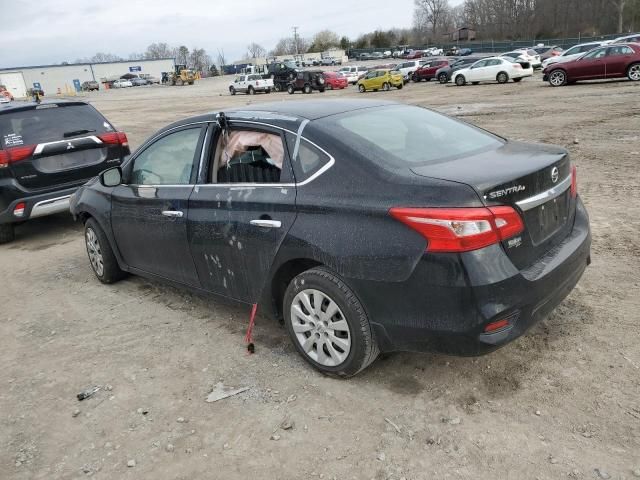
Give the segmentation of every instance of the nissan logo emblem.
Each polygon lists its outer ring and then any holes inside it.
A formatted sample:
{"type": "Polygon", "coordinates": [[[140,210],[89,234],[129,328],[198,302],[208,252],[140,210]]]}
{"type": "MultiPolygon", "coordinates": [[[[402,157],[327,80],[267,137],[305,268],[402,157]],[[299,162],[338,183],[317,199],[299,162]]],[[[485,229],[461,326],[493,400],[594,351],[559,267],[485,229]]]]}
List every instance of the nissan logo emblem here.
{"type": "Polygon", "coordinates": [[[553,167],[551,171],[551,179],[553,183],[556,183],[558,181],[559,175],[559,171],[557,167],[553,167]]]}

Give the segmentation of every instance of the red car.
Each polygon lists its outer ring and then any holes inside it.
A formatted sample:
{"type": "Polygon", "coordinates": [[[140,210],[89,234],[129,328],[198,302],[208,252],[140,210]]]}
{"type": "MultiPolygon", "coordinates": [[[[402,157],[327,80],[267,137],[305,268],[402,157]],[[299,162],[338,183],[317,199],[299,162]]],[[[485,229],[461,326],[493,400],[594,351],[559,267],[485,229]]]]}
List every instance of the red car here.
{"type": "Polygon", "coordinates": [[[446,59],[441,60],[434,60],[425,64],[419,68],[413,73],[412,78],[413,82],[420,82],[423,80],[429,81],[432,79],[436,78],[436,74],[437,70],[443,67],[450,65],[453,61],[446,59]]]}
{"type": "Polygon", "coordinates": [[[343,89],[348,86],[348,82],[347,78],[340,74],[336,72],[324,72],[323,75],[325,80],[326,88],[330,90],[337,89],[343,89]]]}
{"type": "Polygon", "coordinates": [[[415,50],[410,52],[409,52],[403,56],[403,58],[408,59],[419,59],[423,57],[423,51],[419,50],[415,50]]]}
{"type": "Polygon", "coordinates": [[[640,81],[640,44],[628,43],[624,44],[613,44],[600,47],[590,51],[581,57],[571,61],[552,64],[543,70],[543,80],[548,81],[552,86],[557,87],[583,80],[618,78],[626,77],[633,81],[640,81]]]}

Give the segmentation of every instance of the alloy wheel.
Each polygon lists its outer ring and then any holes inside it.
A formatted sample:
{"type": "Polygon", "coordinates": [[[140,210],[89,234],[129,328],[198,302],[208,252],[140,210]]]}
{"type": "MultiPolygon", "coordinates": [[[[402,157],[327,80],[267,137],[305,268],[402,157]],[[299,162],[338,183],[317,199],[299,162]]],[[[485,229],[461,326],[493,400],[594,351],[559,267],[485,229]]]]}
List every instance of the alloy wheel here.
{"type": "Polygon", "coordinates": [[[549,82],[554,86],[560,86],[564,85],[566,78],[566,77],[563,71],[558,70],[551,73],[549,77],[549,82]]]}
{"type": "Polygon", "coordinates": [[[347,358],[351,349],[352,338],[348,323],[337,303],[326,294],[318,290],[312,289],[306,289],[299,292],[294,298],[291,304],[291,322],[295,337],[307,356],[314,361],[323,366],[333,367],[342,364],[347,358]]]}
{"type": "Polygon", "coordinates": [[[633,64],[629,69],[628,74],[628,78],[633,81],[639,81],[640,79],[640,64],[633,64]]]}
{"type": "Polygon", "coordinates": [[[98,276],[102,277],[104,273],[104,265],[102,253],[99,241],[96,234],[92,228],[87,228],[86,233],[86,243],[88,255],[93,269],[98,276]]]}

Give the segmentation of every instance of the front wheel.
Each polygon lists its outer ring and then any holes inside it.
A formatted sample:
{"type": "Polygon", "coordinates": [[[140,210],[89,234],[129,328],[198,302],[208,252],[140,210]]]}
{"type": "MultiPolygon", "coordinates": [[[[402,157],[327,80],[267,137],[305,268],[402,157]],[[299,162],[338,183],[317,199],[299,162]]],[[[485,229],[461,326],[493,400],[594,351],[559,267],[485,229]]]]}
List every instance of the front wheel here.
{"type": "Polygon", "coordinates": [[[236,95],[236,91],[234,87],[230,87],[229,90],[231,95],[236,95]]]}
{"type": "Polygon", "coordinates": [[[364,93],[366,91],[366,87],[365,89],[364,85],[360,84],[358,87],[358,89],[360,93],[364,93]]]}
{"type": "Polygon", "coordinates": [[[466,80],[464,76],[463,75],[459,75],[455,77],[455,82],[457,86],[463,86],[466,84],[466,80]]]}
{"type": "Polygon", "coordinates": [[[307,94],[311,94],[312,92],[312,88],[309,84],[305,85],[303,89],[303,93],[307,94]]]}
{"type": "Polygon", "coordinates": [[[640,81],[640,63],[637,63],[630,65],[627,72],[627,76],[629,80],[634,81],[640,81]]]}
{"type": "Polygon", "coordinates": [[[94,219],[90,217],[85,224],[85,242],[88,255],[92,269],[97,278],[103,283],[108,284],[113,283],[123,278],[126,274],[119,266],[106,236],[102,229],[94,219]]]}
{"type": "Polygon", "coordinates": [[[567,77],[566,73],[562,70],[554,70],[549,76],[549,82],[551,86],[557,87],[564,86],[567,82],[567,77]]]}
{"type": "Polygon", "coordinates": [[[367,316],[362,305],[352,291],[339,276],[326,268],[320,267],[303,272],[292,280],[285,293],[283,308],[286,328],[295,347],[303,358],[315,368],[325,374],[342,377],[349,377],[357,374],[373,362],[379,354],[379,349],[367,316]]]}
{"type": "Polygon", "coordinates": [[[7,224],[0,224],[0,244],[8,243],[13,241],[15,237],[14,225],[9,223],[7,224]]]}
{"type": "Polygon", "coordinates": [[[294,94],[295,90],[293,86],[291,85],[290,84],[287,88],[287,92],[290,94],[294,94]]]}
{"type": "Polygon", "coordinates": [[[248,94],[250,95],[254,95],[255,94],[255,90],[254,87],[250,86],[249,86],[248,90],[248,94]]]}

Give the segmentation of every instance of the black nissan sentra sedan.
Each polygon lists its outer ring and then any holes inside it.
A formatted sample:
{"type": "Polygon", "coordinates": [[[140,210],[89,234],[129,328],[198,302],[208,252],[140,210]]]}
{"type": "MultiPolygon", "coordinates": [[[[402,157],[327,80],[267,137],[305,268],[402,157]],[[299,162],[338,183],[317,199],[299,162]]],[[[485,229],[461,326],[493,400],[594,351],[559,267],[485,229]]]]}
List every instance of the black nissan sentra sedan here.
{"type": "Polygon", "coordinates": [[[572,290],[590,262],[590,230],[587,212],[577,193],[576,172],[564,148],[513,142],[427,109],[388,102],[323,100],[271,103],[193,117],[170,125],[151,137],[122,166],[109,169],[79,190],[71,201],[72,214],[83,221],[90,264],[99,280],[107,284],[121,279],[128,272],[253,305],[283,321],[297,350],[315,368],[331,375],[352,376],[371,364],[381,351],[434,351],[462,355],[485,354],[513,340],[551,312],[572,290]]]}

